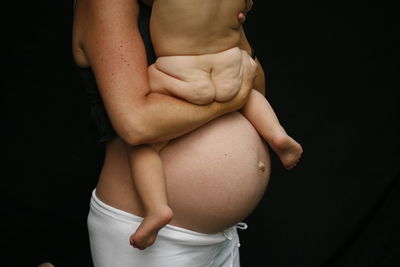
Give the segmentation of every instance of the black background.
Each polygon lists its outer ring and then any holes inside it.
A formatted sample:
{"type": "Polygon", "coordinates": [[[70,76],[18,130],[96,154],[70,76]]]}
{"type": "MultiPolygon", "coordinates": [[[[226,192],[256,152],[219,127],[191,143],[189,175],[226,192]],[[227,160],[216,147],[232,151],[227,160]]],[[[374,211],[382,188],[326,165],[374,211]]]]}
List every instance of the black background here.
{"type": "MultiPolygon", "coordinates": [[[[349,1],[255,1],[253,10],[248,14],[245,27],[249,40],[254,47],[267,75],[267,96],[286,130],[303,145],[305,151],[300,165],[291,171],[284,171],[273,152],[271,181],[264,198],[256,210],[246,221],[249,225],[248,230],[240,232],[242,267],[320,266],[400,267],[400,181],[399,32],[396,7],[385,1],[365,1],[361,4],[349,1]]],[[[71,55],[72,1],[47,1],[9,3],[10,7],[3,7],[3,15],[13,15],[4,22],[1,61],[6,70],[2,71],[1,88],[2,121],[1,125],[2,155],[0,207],[0,266],[34,266],[43,261],[51,261],[57,266],[91,266],[86,224],[90,194],[96,183],[104,153],[102,145],[97,142],[97,134],[89,116],[89,102],[71,55]]]]}

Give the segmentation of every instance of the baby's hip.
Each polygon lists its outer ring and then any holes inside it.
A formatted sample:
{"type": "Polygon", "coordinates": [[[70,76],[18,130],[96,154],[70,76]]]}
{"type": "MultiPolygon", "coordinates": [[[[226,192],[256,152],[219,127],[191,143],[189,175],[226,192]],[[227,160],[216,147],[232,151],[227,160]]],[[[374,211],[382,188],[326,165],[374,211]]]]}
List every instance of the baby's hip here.
{"type": "Polygon", "coordinates": [[[235,47],[224,51],[210,54],[177,56],[166,56],[157,58],[155,65],[156,65],[157,69],[178,78],[189,82],[194,77],[197,79],[206,77],[210,79],[210,73],[216,73],[221,71],[237,73],[241,68],[243,60],[243,57],[248,55],[244,51],[237,47],[235,47]]]}

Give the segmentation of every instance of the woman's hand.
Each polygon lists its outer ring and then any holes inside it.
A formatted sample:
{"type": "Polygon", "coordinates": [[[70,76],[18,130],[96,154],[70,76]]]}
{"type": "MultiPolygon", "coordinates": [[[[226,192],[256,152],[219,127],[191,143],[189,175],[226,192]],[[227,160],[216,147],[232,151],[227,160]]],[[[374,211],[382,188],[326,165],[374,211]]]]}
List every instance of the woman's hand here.
{"type": "Polygon", "coordinates": [[[241,108],[247,101],[251,91],[253,89],[253,85],[256,75],[257,63],[243,51],[244,55],[243,56],[243,79],[241,88],[237,95],[231,100],[227,102],[220,104],[222,105],[226,105],[226,108],[228,108],[228,112],[232,112],[237,110],[241,108]]]}
{"type": "Polygon", "coordinates": [[[238,14],[238,19],[241,24],[243,24],[245,21],[245,17],[248,11],[250,11],[253,5],[253,1],[251,0],[245,0],[245,9],[241,12],[238,14]]]}

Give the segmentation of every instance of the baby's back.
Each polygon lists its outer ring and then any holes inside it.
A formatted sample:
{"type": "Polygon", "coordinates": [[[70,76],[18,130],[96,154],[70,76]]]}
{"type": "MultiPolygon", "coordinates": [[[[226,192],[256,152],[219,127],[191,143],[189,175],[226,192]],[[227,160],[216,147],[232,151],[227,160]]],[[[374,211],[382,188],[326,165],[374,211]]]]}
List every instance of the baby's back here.
{"type": "Polygon", "coordinates": [[[154,0],[150,27],[152,42],[157,56],[188,55],[197,55],[215,53],[237,46],[240,38],[240,24],[237,18],[238,13],[245,9],[245,0],[154,0]]]}

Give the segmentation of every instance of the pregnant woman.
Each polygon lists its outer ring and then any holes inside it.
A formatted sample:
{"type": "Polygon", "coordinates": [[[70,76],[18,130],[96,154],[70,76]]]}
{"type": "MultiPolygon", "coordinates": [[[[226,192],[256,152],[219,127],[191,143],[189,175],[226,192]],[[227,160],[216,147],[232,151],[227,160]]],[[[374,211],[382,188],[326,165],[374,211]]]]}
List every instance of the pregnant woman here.
{"type": "MultiPolygon", "coordinates": [[[[92,101],[92,113],[99,127],[101,140],[106,142],[106,157],[96,189],[92,195],[88,224],[93,262],[96,267],[131,266],[165,267],[239,266],[238,246],[239,242],[235,225],[251,213],[263,195],[268,182],[270,166],[268,154],[260,137],[253,127],[237,110],[244,104],[252,87],[253,75],[251,67],[247,66],[241,92],[229,102],[221,103],[214,102],[206,106],[197,106],[170,96],[150,92],[146,66],[154,61],[148,31],[149,9],[135,0],[79,0],[75,9],[73,36],[73,50],[74,58],[82,73],[92,101]],[[174,219],[160,231],[156,243],[142,252],[133,248],[129,245],[129,236],[140,223],[143,215],[143,209],[131,179],[126,147],[134,145],[172,140],[160,153],[164,165],[169,205],[174,211],[174,219]]],[[[263,70],[258,66],[254,87],[262,92],[264,85],[263,70]]],[[[240,47],[250,53],[251,49],[243,33],[240,47]]]]}

